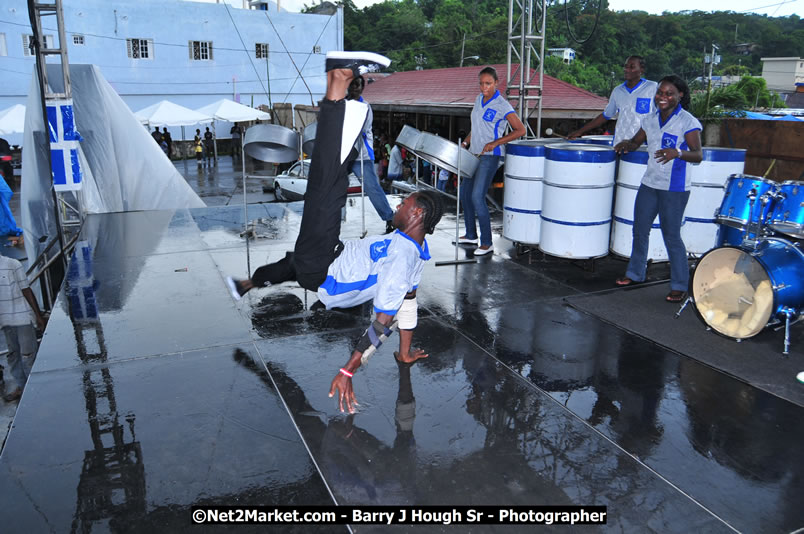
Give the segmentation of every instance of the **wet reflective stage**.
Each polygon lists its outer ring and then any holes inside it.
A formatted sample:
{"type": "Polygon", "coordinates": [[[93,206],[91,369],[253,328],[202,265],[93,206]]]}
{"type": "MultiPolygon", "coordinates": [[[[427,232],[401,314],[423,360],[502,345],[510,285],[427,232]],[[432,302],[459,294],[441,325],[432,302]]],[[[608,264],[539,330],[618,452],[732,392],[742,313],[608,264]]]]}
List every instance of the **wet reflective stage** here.
{"type": "MultiPolygon", "coordinates": [[[[542,258],[513,261],[503,238],[495,241],[498,253],[458,267],[427,265],[419,291],[420,319],[413,343],[431,355],[409,366],[393,359],[394,337],[355,375],[354,384],[360,408],[355,415],[342,415],[327,394],[330,382],[370,317],[371,306],[329,311],[318,306],[316,296],[292,284],[257,290],[235,303],[223,282],[225,275],[239,277],[292,248],[301,218],[302,204],[257,204],[248,206],[248,249],[244,243],[243,206],[95,216],[88,219],[0,459],[0,497],[8,509],[3,532],[169,532],[191,530],[190,506],[199,504],[260,505],[398,504],[607,505],[608,525],[564,531],[657,532],[790,532],[804,526],[801,406],[573,307],[564,300],[610,285],[609,272],[618,272],[624,263],[602,261],[594,271],[542,258]]],[[[453,259],[454,216],[446,216],[429,242],[434,261],[453,259]]],[[[351,198],[342,232],[345,238],[359,237],[363,228],[358,202],[351,198]]],[[[380,527],[355,525],[341,528],[281,527],[279,531],[378,531],[380,527]]],[[[464,525],[419,531],[495,532],[500,528],[464,525]]],[[[384,225],[369,208],[366,222],[369,233],[379,233],[384,225]]],[[[531,533],[533,526],[505,529],[531,533]]]]}

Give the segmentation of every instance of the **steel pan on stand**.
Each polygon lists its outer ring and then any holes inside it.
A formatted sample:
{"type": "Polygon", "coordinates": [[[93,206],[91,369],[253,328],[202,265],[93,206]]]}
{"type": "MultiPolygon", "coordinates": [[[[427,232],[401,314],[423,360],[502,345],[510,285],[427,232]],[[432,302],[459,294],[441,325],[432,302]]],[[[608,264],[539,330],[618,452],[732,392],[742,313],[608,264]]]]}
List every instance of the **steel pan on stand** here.
{"type": "Polygon", "coordinates": [[[299,136],[295,131],[281,126],[268,124],[257,124],[247,129],[244,140],[244,149],[249,156],[260,161],[274,163],[288,163],[297,159],[299,152],[299,136]]]}
{"type": "Polygon", "coordinates": [[[415,153],[416,153],[416,148],[419,142],[422,133],[419,130],[408,125],[404,125],[396,139],[396,144],[397,144],[415,153]]]}
{"type": "MultiPolygon", "coordinates": [[[[299,134],[292,130],[281,126],[268,124],[257,124],[247,129],[241,140],[244,153],[257,160],[270,163],[287,163],[298,159],[300,147],[299,134]]],[[[247,208],[245,162],[243,162],[243,173],[242,177],[243,183],[244,213],[244,233],[246,241],[247,267],[248,276],[251,276],[248,226],[249,222],[247,208]]]]}
{"type": "Polygon", "coordinates": [[[460,209],[460,190],[462,178],[472,178],[479,163],[478,158],[465,149],[456,144],[432,134],[421,132],[414,151],[421,158],[438,167],[448,170],[457,175],[455,246],[455,261],[436,261],[435,266],[452,265],[463,263],[476,263],[476,259],[472,258],[458,260],[459,247],[458,243],[459,235],[460,209]]]}
{"type": "Polygon", "coordinates": [[[473,177],[479,162],[478,158],[470,152],[454,143],[435,135],[421,131],[416,147],[412,150],[422,158],[439,167],[461,176],[469,178],[473,177]],[[457,167],[460,159],[460,171],[457,167]]]}

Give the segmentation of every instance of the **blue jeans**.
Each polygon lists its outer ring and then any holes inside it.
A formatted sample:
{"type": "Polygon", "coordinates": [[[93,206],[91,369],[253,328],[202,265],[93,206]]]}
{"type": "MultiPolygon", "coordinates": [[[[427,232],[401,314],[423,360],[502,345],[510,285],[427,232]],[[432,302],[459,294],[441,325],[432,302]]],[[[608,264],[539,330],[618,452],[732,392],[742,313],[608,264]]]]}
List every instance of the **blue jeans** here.
{"type": "Polygon", "coordinates": [[[670,290],[688,291],[689,268],[685,246],[680,233],[684,212],[690,195],[690,191],[680,192],[658,190],[642,184],[639,189],[635,200],[632,250],[626,273],[627,277],[635,281],[644,281],[646,276],[647,260],[651,227],[656,215],[659,215],[662,234],[669,258],[671,274],[670,290]]]}
{"type": "Polygon", "coordinates": [[[31,358],[36,352],[36,334],[33,325],[29,324],[21,326],[6,326],[2,327],[6,339],[8,351],[7,357],[10,373],[17,385],[20,389],[24,388],[26,383],[29,371],[22,357],[31,358]]]}
{"type": "Polygon", "coordinates": [[[391,221],[394,213],[380,184],[374,168],[374,163],[370,160],[362,160],[362,172],[361,169],[361,161],[357,160],[352,163],[351,170],[357,177],[362,179],[364,190],[378,214],[384,221],[391,221]]]}
{"type": "Polygon", "coordinates": [[[477,239],[475,220],[476,215],[480,229],[480,246],[492,246],[490,217],[485,197],[489,187],[503,156],[483,155],[479,158],[479,164],[472,178],[465,178],[461,180],[461,202],[464,208],[465,236],[470,239],[477,239]]]}

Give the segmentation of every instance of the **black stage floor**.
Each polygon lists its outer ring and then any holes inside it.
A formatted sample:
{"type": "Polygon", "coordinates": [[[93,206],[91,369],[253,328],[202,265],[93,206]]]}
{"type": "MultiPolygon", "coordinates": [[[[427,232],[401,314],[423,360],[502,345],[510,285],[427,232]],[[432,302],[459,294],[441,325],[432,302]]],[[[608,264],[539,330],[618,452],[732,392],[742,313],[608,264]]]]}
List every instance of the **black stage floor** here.
{"type": "MultiPolygon", "coordinates": [[[[54,310],[0,461],[0,499],[8,509],[3,532],[168,532],[216,530],[191,524],[192,505],[606,505],[608,524],[597,527],[542,527],[550,531],[663,532],[790,532],[804,526],[804,462],[801,455],[803,407],[740,375],[683,353],[687,345],[655,341],[614,314],[584,314],[566,302],[608,286],[625,264],[613,259],[599,260],[592,268],[540,256],[511,259],[511,244],[498,237],[496,254],[469,265],[426,267],[419,293],[420,323],[413,342],[431,355],[411,366],[396,363],[392,355],[395,340],[384,346],[354,378],[360,409],[356,415],[342,415],[327,394],[331,379],[347,357],[353,340],[368,322],[370,307],[328,311],[313,307],[317,297],[291,284],[255,291],[235,303],[224,286],[224,275],[245,276],[247,268],[280,258],[292,245],[300,222],[301,204],[258,204],[247,209],[258,239],[243,244],[243,206],[91,216],[86,225],[69,277],[54,310]]],[[[434,260],[453,259],[454,216],[445,218],[429,242],[434,260]]],[[[498,526],[398,527],[400,531],[495,532],[498,526]]],[[[362,231],[359,206],[351,200],[342,236],[356,238],[362,231]]],[[[347,527],[286,526],[279,531],[379,531],[380,526],[354,525],[347,527]]],[[[648,294],[639,311],[669,309],[659,295],[648,294]]],[[[702,336],[700,323],[684,322],[672,335],[702,336]]],[[[382,224],[372,212],[368,232],[381,232],[382,224]]],[[[506,528],[505,532],[532,532],[533,525],[506,528]]],[[[764,364],[783,367],[781,355],[764,364]]]]}

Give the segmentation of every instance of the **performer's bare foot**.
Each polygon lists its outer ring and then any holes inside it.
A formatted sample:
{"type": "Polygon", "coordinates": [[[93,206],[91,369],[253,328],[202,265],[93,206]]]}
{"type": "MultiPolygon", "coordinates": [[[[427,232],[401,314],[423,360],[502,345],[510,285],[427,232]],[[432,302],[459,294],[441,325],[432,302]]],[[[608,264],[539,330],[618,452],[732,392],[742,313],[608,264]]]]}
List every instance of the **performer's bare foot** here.
{"type": "Polygon", "coordinates": [[[425,353],[422,349],[415,349],[401,356],[397,351],[394,352],[394,356],[399,362],[404,363],[413,363],[418,360],[423,358],[427,358],[429,355],[425,353]]]}

